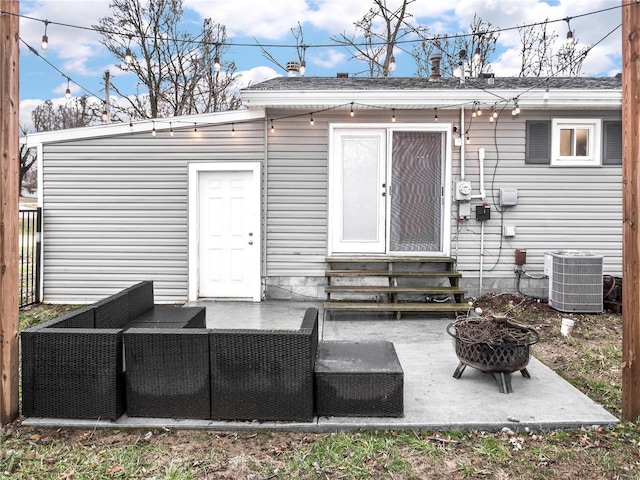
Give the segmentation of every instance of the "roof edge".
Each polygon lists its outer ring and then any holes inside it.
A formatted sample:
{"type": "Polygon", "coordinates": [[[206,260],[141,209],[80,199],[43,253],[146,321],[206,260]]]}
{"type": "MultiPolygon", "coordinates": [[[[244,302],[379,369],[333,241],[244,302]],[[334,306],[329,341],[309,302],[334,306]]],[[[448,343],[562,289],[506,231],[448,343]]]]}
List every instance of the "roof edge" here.
{"type": "Polygon", "coordinates": [[[129,123],[119,123],[107,124],[53,131],[33,133],[20,138],[20,144],[31,148],[43,144],[61,141],[106,137],[127,134],[151,132],[153,128],[159,131],[182,127],[186,124],[207,125],[214,125],[255,120],[266,118],[265,108],[256,107],[229,111],[185,116],[150,119],[129,123]]]}

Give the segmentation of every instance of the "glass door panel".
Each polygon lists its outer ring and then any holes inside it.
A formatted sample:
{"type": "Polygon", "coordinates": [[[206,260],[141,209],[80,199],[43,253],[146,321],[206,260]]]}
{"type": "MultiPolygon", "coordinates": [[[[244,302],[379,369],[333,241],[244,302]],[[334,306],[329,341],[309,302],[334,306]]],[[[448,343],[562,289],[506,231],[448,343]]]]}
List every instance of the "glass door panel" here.
{"type": "Polygon", "coordinates": [[[411,131],[394,131],[392,138],[392,154],[389,241],[389,249],[393,252],[439,252],[442,248],[442,165],[443,133],[439,132],[411,131]]]}

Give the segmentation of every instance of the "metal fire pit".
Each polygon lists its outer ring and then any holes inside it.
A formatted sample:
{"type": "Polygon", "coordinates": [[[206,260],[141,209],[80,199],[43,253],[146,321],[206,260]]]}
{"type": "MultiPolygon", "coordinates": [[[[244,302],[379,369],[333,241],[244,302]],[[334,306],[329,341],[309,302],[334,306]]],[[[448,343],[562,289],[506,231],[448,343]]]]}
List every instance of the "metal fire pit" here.
{"type": "Polygon", "coordinates": [[[497,381],[500,393],[512,393],[510,373],[518,371],[526,378],[531,378],[526,368],[529,361],[529,347],[539,341],[540,337],[539,333],[530,328],[507,321],[507,326],[519,329],[527,333],[527,340],[520,343],[496,343],[481,341],[461,336],[454,331],[457,321],[447,325],[447,333],[455,338],[455,351],[460,362],[453,375],[456,380],[460,378],[467,365],[486,373],[491,373],[497,381]]]}

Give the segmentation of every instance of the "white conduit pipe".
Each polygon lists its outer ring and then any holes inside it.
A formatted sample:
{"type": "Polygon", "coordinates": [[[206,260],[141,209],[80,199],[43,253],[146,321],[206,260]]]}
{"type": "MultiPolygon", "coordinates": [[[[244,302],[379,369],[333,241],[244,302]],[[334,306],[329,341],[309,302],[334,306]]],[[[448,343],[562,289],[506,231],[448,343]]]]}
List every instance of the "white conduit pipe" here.
{"type": "Polygon", "coordinates": [[[466,141],[465,134],[465,119],[464,108],[461,108],[460,115],[460,137],[461,141],[460,160],[460,179],[463,180],[465,179],[465,145],[466,141]]]}
{"type": "MultiPolygon", "coordinates": [[[[474,198],[481,198],[483,201],[486,197],[486,192],[484,184],[484,172],[485,148],[479,148],[478,151],[479,163],[480,185],[480,195],[474,198]]],[[[482,296],[483,278],[484,242],[484,229],[485,221],[481,221],[481,233],[480,256],[479,276],[479,280],[478,297],[482,296]]]]}

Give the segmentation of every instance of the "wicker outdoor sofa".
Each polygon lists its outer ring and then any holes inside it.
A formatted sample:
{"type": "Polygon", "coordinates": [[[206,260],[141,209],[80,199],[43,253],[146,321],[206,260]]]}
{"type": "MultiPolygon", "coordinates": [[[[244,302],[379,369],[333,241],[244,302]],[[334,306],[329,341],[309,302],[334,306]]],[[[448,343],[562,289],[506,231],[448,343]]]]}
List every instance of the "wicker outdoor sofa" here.
{"type": "Polygon", "coordinates": [[[184,418],[228,420],[254,420],[311,421],[314,416],[314,367],[318,342],[318,308],[307,308],[300,328],[291,330],[205,329],[205,308],[158,306],[153,304],[153,282],[142,282],[105,299],[25,330],[21,333],[22,351],[22,411],[25,416],[36,417],[102,419],[117,420],[124,412],[133,417],[184,418]]]}
{"type": "Polygon", "coordinates": [[[156,329],[158,325],[190,329],[205,328],[205,309],[201,307],[154,306],[153,282],[147,281],[135,285],[93,304],[65,314],[42,324],[24,330],[21,335],[22,381],[22,411],[25,416],[64,418],[116,419],[126,410],[125,375],[123,357],[123,332],[131,326],[145,326],[156,329]]]}

